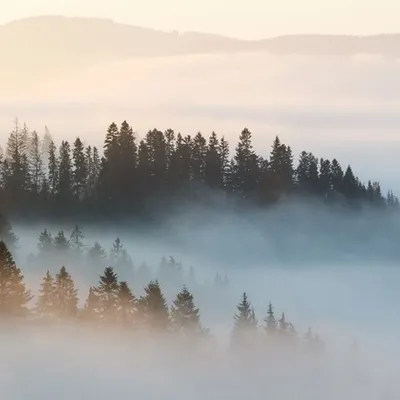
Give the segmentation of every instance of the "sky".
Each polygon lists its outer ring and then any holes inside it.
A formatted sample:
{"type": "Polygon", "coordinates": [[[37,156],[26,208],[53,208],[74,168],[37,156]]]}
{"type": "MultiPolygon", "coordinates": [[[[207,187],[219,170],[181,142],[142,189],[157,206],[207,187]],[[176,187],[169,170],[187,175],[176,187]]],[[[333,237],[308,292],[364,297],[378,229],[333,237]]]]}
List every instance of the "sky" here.
{"type": "Polygon", "coordinates": [[[194,30],[227,35],[239,38],[252,39],[284,34],[307,33],[363,34],[399,32],[398,19],[400,4],[398,0],[335,0],[282,0],[278,1],[266,0],[192,0],[148,0],[144,1],[132,0],[16,0],[11,2],[2,1],[0,20],[1,24],[17,19],[38,15],[49,15],[84,16],[110,18],[119,22],[165,30],[177,29],[181,31],[194,30]]]}

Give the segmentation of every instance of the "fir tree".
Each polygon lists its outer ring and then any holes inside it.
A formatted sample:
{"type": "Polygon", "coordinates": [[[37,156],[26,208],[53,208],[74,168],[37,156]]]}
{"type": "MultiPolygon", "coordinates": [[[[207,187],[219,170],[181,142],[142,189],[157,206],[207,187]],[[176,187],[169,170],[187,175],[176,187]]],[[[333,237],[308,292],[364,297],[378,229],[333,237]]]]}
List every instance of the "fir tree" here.
{"type": "Polygon", "coordinates": [[[70,246],[72,249],[76,254],[81,255],[83,251],[83,240],[85,237],[80,228],[76,225],[70,236],[69,242],[70,246]]]}
{"type": "Polygon", "coordinates": [[[176,298],[173,302],[171,309],[171,322],[172,328],[176,331],[182,332],[188,335],[195,335],[202,334],[204,331],[200,323],[200,316],[199,309],[195,307],[193,296],[184,285],[181,292],[177,294],[176,298]]]}
{"type": "Polygon", "coordinates": [[[77,309],[78,301],[78,292],[76,288],[73,280],[71,276],[67,271],[64,265],[56,276],[55,285],[55,310],[57,315],[62,318],[71,318],[77,316],[78,308],[77,309]]]}
{"type": "Polygon", "coordinates": [[[277,323],[275,318],[272,303],[271,305],[271,301],[268,306],[267,315],[264,321],[266,322],[266,326],[265,329],[268,334],[272,335],[276,333],[277,329],[277,323]]]}
{"type": "Polygon", "coordinates": [[[117,317],[118,301],[119,288],[118,279],[117,275],[112,267],[107,267],[104,271],[103,275],[100,276],[100,280],[98,286],[93,289],[94,293],[99,299],[99,308],[97,311],[99,315],[100,320],[104,322],[111,322],[115,321],[117,317]]]}
{"type": "Polygon", "coordinates": [[[41,141],[39,136],[37,132],[33,131],[30,138],[29,147],[29,171],[31,179],[31,185],[33,193],[37,195],[39,194],[42,188],[45,175],[43,167],[43,161],[41,147],[41,141]]]}
{"type": "Polygon", "coordinates": [[[23,282],[24,278],[19,268],[17,268],[11,253],[4,242],[5,241],[0,241],[0,313],[4,316],[23,316],[27,311],[26,306],[32,298],[29,290],[27,290],[23,282]]]}
{"type": "Polygon", "coordinates": [[[144,316],[145,322],[146,327],[150,330],[160,331],[164,331],[168,329],[170,325],[170,321],[168,307],[160,286],[157,280],[150,282],[145,288],[145,295],[141,297],[139,303],[144,316]]]}
{"type": "Polygon", "coordinates": [[[83,197],[86,184],[88,177],[88,166],[86,162],[85,153],[85,149],[83,144],[79,137],[74,141],[74,146],[72,154],[74,167],[73,174],[73,182],[72,187],[74,195],[77,199],[81,200],[83,197]]]}
{"type": "Polygon", "coordinates": [[[123,324],[129,324],[133,322],[134,315],[136,310],[136,299],[128,285],[126,281],[122,281],[119,285],[118,292],[118,312],[120,320],[123,324]]]}
{"type": "Polygon", "coordinates": [[[13,232],[11,224],[8,221],[3,214],[0,213],[0,241],[3,241],[9,248],[13,250],[16,246],[18,241],[18,239],[14,232],[13,232]]]}
{"type": "Polygon", "coordinates": [[[48,180],[50,192],[53,197],[56,194],[59,186],[59,166],[57,157],[56,146],[53,140],[50,140],[49,144],[48,153],[48,180]]]}
{"type": "Polygon", "coordinates": [[[50,317],[54,315],[55,311],[55,296],[56,290],[54,281],[53,277],[48,270],[43,278],[36,305],[36,310],[37,314],[41,317],[50,317]]]}
{"type": "Polygon", "coordinates": [[[88,297],[85,303],[84,309],[82,311],[82,316],[84,320],[90,321],[92,322],[98,320],[100,307],[100,301],[99,296],[95,293],[95,289],[92,287],[90,287],[88,297]]]}
{"type": "Polygon", "coordinates": [[[242,296],[241,300],[237,307],[238,312],[234,316],[234,326],[232,334],[232,339],[235,344],[245,344],[249,340],[253,340],[256,333],[257,332],[258,322],[255,316],[254,310],[251,305],[250,301],[248,299],[246,291],[242,296]]]}
{"type": "Polygon", "coordinates": [[[44,231],[40,233],[38,241],[38,248],[39,250],[41,255],[49,255],[52,251],[54,249],[54,245],[52,237],[51,232],[46,229],[44,231]]]}
{"type": "Polygon", "coordinates": [[[54,247],[57,251],[61,252],[65,252],[69,250],[70,246],[70,244],[65,235],[63,230],[60,230],[54,239],[54,247]]]}

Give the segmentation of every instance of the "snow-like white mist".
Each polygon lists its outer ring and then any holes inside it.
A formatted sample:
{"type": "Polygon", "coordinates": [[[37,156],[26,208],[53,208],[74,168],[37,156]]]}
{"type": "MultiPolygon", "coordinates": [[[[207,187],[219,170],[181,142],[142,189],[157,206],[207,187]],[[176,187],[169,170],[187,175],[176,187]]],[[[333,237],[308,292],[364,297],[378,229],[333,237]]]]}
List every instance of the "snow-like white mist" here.
{"type": "MultiPolygon", "coordinates": [[[[398,238],[400,230],[400,216],[368,210],[351,213],[298,202],[283,205],[266,211],[238,212],[232,205],[219,201],[211,201],[210,209],[188,209],[172,215],[155,229],[132,224],[104,224],[81,226],[86,236],[85,243],[90,247],[96,240],[108,249],[116,237],[120,237],[136,268],[145,260],[150,266],[155,277],[161,256],[172,256],[181,261],[185,270],[192,266],[199,282],[212,282],[216,273],[229,275],[228,291],[209,293],[207,284],[199,285],[194,294],[203,321],[213,334],[212,340],[198,348],[186,348],[185,344],[168,339],[86,330],[74,327],[2,327],[0,385],[3,399],[90,399],[107,399],[125,396],[164,399],[274,398],[278,400],[307,399],[331,399],[358,400],[398,398],[400,390],[394,377],[400,366],[398,305],[400,300],[398,285],[400,280],[398,238]],[[263,338],[250,350],[237,354],[229,353],[228,346],[236,305],[246,290],[261,325],[270,301],[274,304],[277,315],[284,311],[302,337],[310,325],[320,334],[325,344],[325,352],[317,356],[283,351],[269,352],[263,338]]],[[[36,252],[37,235],[46,227],[54,232],[62,227],[67,232],[76,222],[71,220],[71,226],[51,226],[45,223],[27,227],[16,224],[13,228],[20,238],[17,257],[26,277],[28,286],[35,290],[46,267],[31,261],[29,255],[36,252]]],[[[79,296],[84,300],[89,286],[96,283],[101,270],[82,271],[69,260],[64,260],[80,290],[79,296]]],[[[133,272],[127,279],[133,286],[135,277],[133,272]]],[[[135,288],[135,295],[141,295],[141,288],[135,288]]],[[[169,304],[174,293],[167,293],[169,304]]]]}

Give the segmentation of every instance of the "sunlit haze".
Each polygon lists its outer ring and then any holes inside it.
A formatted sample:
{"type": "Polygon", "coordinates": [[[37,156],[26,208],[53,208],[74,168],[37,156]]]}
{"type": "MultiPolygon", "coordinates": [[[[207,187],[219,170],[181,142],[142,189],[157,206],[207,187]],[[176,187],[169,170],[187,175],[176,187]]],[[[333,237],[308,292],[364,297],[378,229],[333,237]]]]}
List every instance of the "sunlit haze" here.
{"type": "Polygon", "coordinates": [[[85,16],[106,18],[125,23],[165,30],[177,29],[182,31],[193,30],[221,34],[241,38],[260,38],[284,34],[305,33],[363,34],[398,32],[398,17],[400,5],[397,0],[355,0],[350,3],[345,0],[329,0],[325,1],[309,0],[300,1],[292,0],[273,1],[269,0],[250,0],[245,2],[238,0],[229,1],[221,0],[171,0],[167,2],[160,0],[137,1],[127,0],[69,0],[17,0],[3,4],[0,21],[4,23],[12,20],[35,15],[52,14],[74,16],[85,16]]]}

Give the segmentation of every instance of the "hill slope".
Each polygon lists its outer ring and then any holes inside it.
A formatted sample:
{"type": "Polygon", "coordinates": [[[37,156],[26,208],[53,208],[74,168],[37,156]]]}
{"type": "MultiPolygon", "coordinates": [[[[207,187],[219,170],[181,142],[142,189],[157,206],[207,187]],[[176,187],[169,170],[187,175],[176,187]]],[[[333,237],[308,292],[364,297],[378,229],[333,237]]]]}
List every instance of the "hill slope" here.
{"type": "Polygon", "coordinates": [[[170,33],[139,27],[115,23],[110,20],[82,18],[71,18],[54,16],[24,19],[0,26],[0,70],[4,82],[57,74],[87,66],[107,62],[119,61],[136,57],[158,57],[191,54],[223,53],[245,51],[265,51],[272,54],[335,55],[375,54],[385,56],[396,57],[400,55],[400,34],[368,36],[301,35],[285,36],[257,41],[243,41],[215,35],[191,32],[180,34],[176,32],[170,33]]]}

